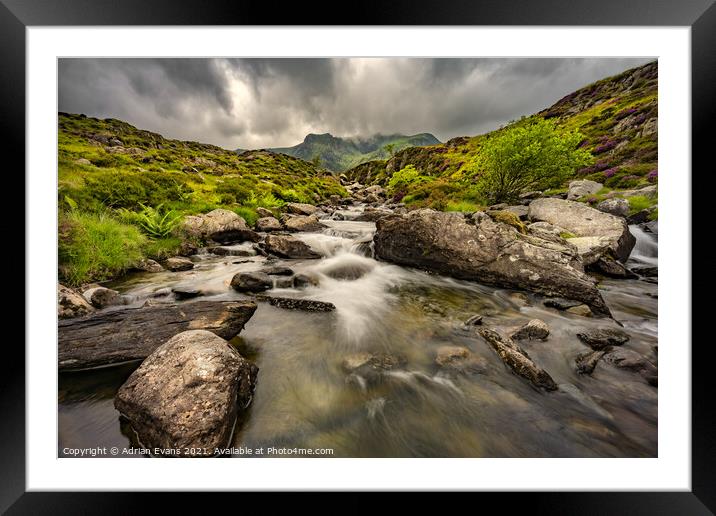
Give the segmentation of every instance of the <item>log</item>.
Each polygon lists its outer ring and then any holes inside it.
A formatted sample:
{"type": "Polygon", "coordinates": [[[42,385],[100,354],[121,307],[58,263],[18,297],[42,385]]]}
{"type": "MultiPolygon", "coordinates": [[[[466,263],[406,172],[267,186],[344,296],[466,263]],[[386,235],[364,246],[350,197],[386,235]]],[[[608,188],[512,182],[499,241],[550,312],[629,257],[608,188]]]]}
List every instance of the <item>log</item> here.
{"type": "Polygon", "coordinates": [[[548,373],[536,365],[525,351],[514,343],[511,339],[503,337],[494,330],[487,328],[481,328],[477,331],[497,353],[504,363],[510,367],[514,373],[527,379],[536,387],[549,391],[557,390],[557,385],[548,373]]]}
{"type": "Polygon", "coordinates": [[[178,333],[188,330],[206,329],[227,340],[236,336],[255,312],[257,305],[252,301],[198,301],[177,304],[148,306],[98,312],[78,318],[60,320],[58,326],[58,370],[82,369],[113,364],[146,358],[159,346],[178,333]]]}

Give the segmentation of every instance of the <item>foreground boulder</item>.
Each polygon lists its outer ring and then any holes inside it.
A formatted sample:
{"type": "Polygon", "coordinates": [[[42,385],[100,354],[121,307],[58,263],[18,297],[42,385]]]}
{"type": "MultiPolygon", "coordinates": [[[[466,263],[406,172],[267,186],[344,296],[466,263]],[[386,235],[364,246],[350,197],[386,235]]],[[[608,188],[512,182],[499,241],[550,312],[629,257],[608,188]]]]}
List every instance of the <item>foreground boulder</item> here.
{"type": "Polygon", "coordinates": [[[146,358],[160,345],[178,332],[193,329],[205,329],[227,340],[237,335],[255,312],[257,305],[250,301],[222,302],[218,301],[176,303],[93,313],[84,317],[58,321],[58,365],[60,370],[88,368],[146,358]]]}
{"type": "Polygon", "coordinates": [[[550,296],[563,296],[588,304],[598,315],[609,315],[609,311],[592,279],[583,272],[582,263],[572,248],[520,233],[510,226],[494,221],[482,212],[477,212],[470,218],[458,213],[444,212],[423,209],[409,212],[405,215],[394,215],[378,220],[374,240],[376,257],[403,265],[419,267],[447,275],[490,285],[527,290],[550,296]]]}
{"type": "Polygon", "coordinates": [[[597,261],[600,256],[611,253],[614,258],[624,262],[628,257],[636,242],[635,238],[630,232],[626,221],[622,218],[611,215],[592,208],[583,203],[551,198],[542,198],[534,201],[529,205],[529,218],[533,221],[544,221],[564,229],[577,237],[568,239],[570,244],[576,245],[585,265],[589,265],[597,261]]]}
{"type": "Polygon", "coordinates": [[[217,209],[208,213],[197,216],[186,216],[183,223],[183,230],[188,236],[204,240],[212,240],[216,242],[225,244],[246,241],[258,242],[259,237],[247,224],[244,219],[237,214],[231,211],[222,209],[217,209]]]}
{"type": "Polygon", "coordinates": [[[58,284],[58,315],[59,319],[64,319],[82,316],[91,313],[94,309],[88,301],[79,293],[61,284],[58,284]]]}
{"type": "Polygon", "coordinates": [[[228,447],[238,413],[250,403],[255,385],[258,369],[247,361],[225,340],[206,330],[193,330],[177,334],[153,352],[118,390],[114,403],[115,408],[129,420],[141,443],[149,449],[178,450],[181,456],[211,456],[217,454],[217,448],[228,447]]]}
{"type": "Polygon", "coordinates": [[[283,258],[296,259],[312,259],[321,258],[320,254],[315,252],[305,243],[291,236],[277,235],[268,235],[260,247],[266,252],[283,258]]]}
{"type": "Polygon", "coordinates": [[[493,330],[485,327],[481,327],[478,332],[497,353],[504,363],[511,368],[514,373],[527,379],[536,387],[549,391],[557,390],[557,385],[548,373],[536,365],[525,351],[515,344],[511,339],[502,337],[500,334],[493,330]]]}

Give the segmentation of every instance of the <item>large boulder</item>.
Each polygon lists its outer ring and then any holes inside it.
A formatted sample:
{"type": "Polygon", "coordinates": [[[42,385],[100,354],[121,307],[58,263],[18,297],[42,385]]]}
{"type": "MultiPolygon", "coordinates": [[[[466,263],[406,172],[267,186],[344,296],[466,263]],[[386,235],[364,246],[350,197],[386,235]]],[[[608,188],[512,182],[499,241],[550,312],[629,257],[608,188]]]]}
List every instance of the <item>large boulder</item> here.
{"type": "Polygon", "coordinates": [[[312,205],[303,203],[288,203],[284,206],[284,210],[288,213],[299,215],[311,215],[317,212],[318,208],[312,205]]]}
{"type": "Polygon", "coordinates": [[[591,180],[577,180],[569,183],[567,195],[567,200],[575,200],[586,195],[595,194],[604,187],[602,184],[591,180]]]}
{"type": "Polygon", "coordinates": [[[58,318],[63,319],[82,316],[88,314],[94,310],[91,304],[79,293],[61,284],[58,284],[58,318]]]}
{"type": "Polygon", "coordinates": [[[321,231],[327,227],[319,221],[318,215],[315,214],[311,215],[294,215],[284,214],[281,218],[280,222],[287,231],[295,232],[310,231],[321,231]]]}
{"type": "Polygon", "coordinates": [[[275,235],[269,234],[261,244],[261,248],[268,253],[284,258],[295,259],[302,259],[307,258],[309,259],[320,258],[321,255],[312,250],[307,244],[291,236],[275,235]]]}
{"type": "Polygon", "coordinates": [[[532,202],[529,206],[529,218],[533,221],[545,221],[562,228],[578,237],[569,239],[570,243],[576,245],[586,265],[591,264],[608,251],[618,260],[625,261],[628,257],[636,242],[635,238],[630,232],[626,221],[622,218],[605,213],[592,208],[583,203],[551,198],[541,198],[532,202]]]}
{"type": "Polygon", "coordinates": [[[217,209],[208,213],[197,216],[186,216],[183,223],[183,230],[188,236],[197,238],[203,240],[211,240],[221,243],[231,243],[245,241],[251,241],[255,242],[259,240],[259,236],[248,226],[244,219],[237,214],[231,211],[222,209],[217,209]]]}
{"type": "Polygon", "coordinates": [[[533,291],[544,295],[565,297],[587,303],[597,314],[608,315],[609,311],[595,285],[594,280],[584,273],[581,260],[571,247],[520,233],[511,226],[494,221],[482,212],[477,212],[469,218],[462,214],[421,209],[402,215],[394,215],[378,220],[374,241],[375,253],[378,258],[405,265],[419,267],[447,275],[490,285],[533,291]]]}
{"type": "Polygon", "coordinates": [[[251,400],[256,380],[258,369],[247,361],[225,340],[206,330],[192,330],[177,334],[153,352],[118,390],[114,403],[116,409],[129,420],[141,443],[149,449],[177,450],[180,456],[212,456],[229,443],[239,410],[245,408],[251,400]]]}

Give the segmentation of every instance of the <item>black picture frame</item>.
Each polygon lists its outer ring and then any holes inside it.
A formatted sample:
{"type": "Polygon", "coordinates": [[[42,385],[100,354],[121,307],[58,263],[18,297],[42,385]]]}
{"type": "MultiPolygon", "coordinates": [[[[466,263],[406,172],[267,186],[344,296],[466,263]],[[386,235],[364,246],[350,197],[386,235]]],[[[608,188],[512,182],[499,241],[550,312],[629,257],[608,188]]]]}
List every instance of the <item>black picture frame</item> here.
{"type": "MultiPolygon", "coordinates": [[[[344,25],[349,18],[352,25],[419,25],[640,26],[691,26],[692,60],[692,170],[713,171],[709,128],[716,119],[714,105],[716,77],[716,7],[713,0],[632,0],[627,2],[614,0],[491,0],[487,1],[405,0],[388,2],[366,1],[344,6],[348,11],[322,1],[281,5],[280,9],[265,2],[217,0],[0,0],[0,100],[4,137],[1,142],[6,170],[25,170],[25,28],[32,26],[136,25],[344,25]]],[[[698,341],[692,333],[692,488],[691,492],[591,493],[482,493],[483,502],[504,503],[509,496],[509,509],[529,508],[530,513],[569,514],[713,514],[716,510],[716,476],[713,471],[716,448],[714,412],[711,408],[712,339],[698,341]]],[[[131,514],[146,509],[148,493],[53,493],[25,492],[25,353],[14,338],[5,340],[6,367],[0,377],[0,462],[1,466],[0,509],[10,514],[80,513],[131,514]]],[[[182,504],[185,511],[191,507],[183,495],[162,493],[162,504],[182,504]]],[[[705,305],[696,303],[692,295],[693,321],[707,320],[705,305]]],[[[703,220],[694,208],[692,220],[703,220]]],[[[16,185],[27,194],[22,180],[16,185]]],[[[16,256],[15,267],[24,261],[16,256]]],[[[691,270],[698,270],[695,259],[691,270]]]]}

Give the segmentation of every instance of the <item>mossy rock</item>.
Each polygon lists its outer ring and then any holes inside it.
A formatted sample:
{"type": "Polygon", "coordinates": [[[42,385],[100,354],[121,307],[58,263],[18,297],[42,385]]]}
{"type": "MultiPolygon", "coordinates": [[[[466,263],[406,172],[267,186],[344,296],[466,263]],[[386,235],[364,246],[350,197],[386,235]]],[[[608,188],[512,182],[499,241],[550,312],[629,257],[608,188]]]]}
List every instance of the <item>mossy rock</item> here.
{"type": "Polygon", "coordinates": [[[510,211],[504,210],[497,210],[493,211],[489,211],[488,214],[491,218],[497,222],[503,223],[513,227],[519,232],[523,234],[527,234],[526,226],[521,222],[518,216],[514,213],[510,211]]]}

